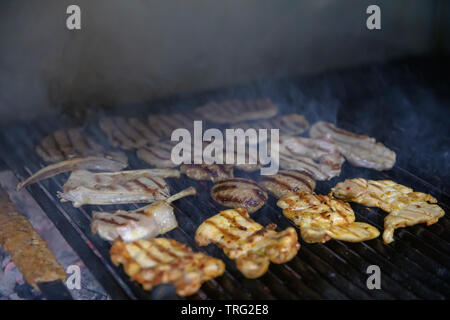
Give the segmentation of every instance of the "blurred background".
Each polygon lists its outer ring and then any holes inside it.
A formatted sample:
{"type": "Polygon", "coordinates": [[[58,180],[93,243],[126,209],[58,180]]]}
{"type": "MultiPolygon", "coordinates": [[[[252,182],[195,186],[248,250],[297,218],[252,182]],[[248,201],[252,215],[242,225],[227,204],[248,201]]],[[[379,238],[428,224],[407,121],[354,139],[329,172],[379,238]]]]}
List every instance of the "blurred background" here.
{"type": "Polygon", "coordinates": [[[113,0],[77,1],[55,0],[36,1],[22,0],[2,0],[0,4],[0,118],[2,122],[18,119],[28,119],[59,108],[109,107],[132,102],[146,101],[171,95],[247,83],[262,79],[275,79],[295,75],[310,75],[364,64],[368,65],[408,56],[432,56],[448,54],[450,49],[450,4],[444,0],[373,1],[357,0],[336,1],[328,0],[302,1],[233,0],[225,1],[194,0],[190,1],[113,0]],[[81,30],[69,31],[66,27],[66,9],[71,3],[81,7],[81,30]],[[375,4],[381,7],[381,30],[366,29],[367,6],[375,4]]]}

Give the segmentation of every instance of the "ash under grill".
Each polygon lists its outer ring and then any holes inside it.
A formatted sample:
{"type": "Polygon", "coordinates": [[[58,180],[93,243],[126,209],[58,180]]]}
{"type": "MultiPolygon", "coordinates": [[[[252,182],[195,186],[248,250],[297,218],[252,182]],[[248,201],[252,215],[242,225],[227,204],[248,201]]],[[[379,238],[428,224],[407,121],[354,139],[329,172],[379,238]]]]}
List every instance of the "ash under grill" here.
{"type": "MultiPolygon", "coordinates": [[[[195,231],[204,220],[224,209],[212,200],[209,194],[212,183],[192,180],[182,175],[181,179],[167,179],[172,194],[193,185],[198,190],[198,196],[180,199],[173,204],[179,227],[164,235],[191,246],[196,251],[202,251],[225,262],[226,270],[223,276],[205,283],[197,293],[186,299],[424,299],[448,299],[450,294],[450,220],[446,215],[437,223],[428,227],[421,225],[396,230],[394,243],[385,246],[381,237],[361,243],[350,243],[332,240],[324,244],[308,244],[300,240],[302,246],[297,256],[286,264],[279,265],[271,264],[268,272],[260,279],[246,279],[236,268],[234,262],[227,258],[222,251],[213,245],[198,247],[194,240],[195,231]],[[378,265],[381,270],[381,290],[368,290],[366,283],[368,276],[366,270],[369,265],[378,265]]],[[[149,292],[143,290],[138,283],[130,281],[121,268],[112,265],[109,254],[110,244],[90,232],[91,211],[104,211],[120,209],[127,210],[134,209],[142,205],[88,206],[74,208],[71,203],[60,203],[56,195],[68,177],[67,173],[26,187],[106,291],[114,299],[141,299],[178,298],[170,285],[162,285],[149,292]]],[[[5,162],[21,180],[46,165],[34,149],[44,136],[59,128],[60,119],[54,117],[28,125],[16,124],[3,129],[1,133],[0,150],[5,162]]],[[[419,191],[430,193],[438,199],[440,204],[448,214],[450,203],[448,195],[406,170],[396,166],[391,171],[383,172],[354,167],[346,162],[339,177],[326,182],[318,181],[315,192],[326,195],[336,183],[347,178],[362,177],[373,179],[390,179],[419,191]]],[[[251,217],[263,225],[275,222],[281,230],[292,225],[276,206],[274,198],[270,198],[267,204],[251,217]]],[[[363,207],[352,203],[357,221],[367,222],[382,230],[385,214],[380,209],[363,207]]],[[[87,125],[86,133],[97,142],[110,149],[106,137],[95,121],[87,125]]],[[[149,168],[146,164],[135,156],[135,152],[126,151],[131,169],[149,168]]],[[[242,171],[236,171],[236,176],[257,179],[258,172],[250,174],[242,171]]],[[[358,132],[365,132],[348,123],[339,122],[340,127],[358,132]]],[[[308,114],[297,110],[308,118],[308,114]]]]}

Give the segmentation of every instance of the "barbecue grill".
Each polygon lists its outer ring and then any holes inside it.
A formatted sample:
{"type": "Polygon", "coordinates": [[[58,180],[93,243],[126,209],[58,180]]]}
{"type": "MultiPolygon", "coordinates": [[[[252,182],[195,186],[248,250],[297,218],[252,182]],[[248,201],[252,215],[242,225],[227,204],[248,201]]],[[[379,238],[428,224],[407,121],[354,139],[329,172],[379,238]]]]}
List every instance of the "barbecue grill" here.
{"type": "MultiPolygon", "coordinates": [[[[438,223],[428,227],[422,224],[411,227],[399,229],[395,232],[395,241],[389,245],[383,244],[381,237],[361,243],[351,243],[333,240],[320,244],[308,244],[301,240],[301,248],[297,256],[287,263],[280,265],[271,264],[268,272],[260,279],[246,279],[220,249],[213,245],[198,247],[194,240],[195,229],[206,219],[224,209],[211,199],[209,193],[212,183],[192,180],[184,176],[179,179],[168,179],[172,194],[193,185],[198,191],[198,196],[184,198],[174,203],[175,211],[179,227],[164,235],[191,246],[196,251],[200,251],[221,259],[226,263],[226,270],[223,276],[206,282],[196,294],[185,298],[197,300],[212,299],[448,299],[450,295],[450,223],[448,216],[450,205],[449,189],[446,181],[434,182],[432,174],[429,181],[425,171],[415,171],[414,166],[404,166],[404,158],[410,158],[401,145],[387,143],[383,140],[388,138],[390,122],[381,117],[371,119],[371,132],[361,123],[353,122],[358,115],[350,116],[356,105],[368,105],[381,102],[373,98],[367,98],[366,92],[354,91],[353,100],[340,96],[347,105],[329,106],[314,98],[314,92],[319,92],[323,77],[302,77],[253,84],[249,86],[218,90],[167,99],[101,112],[83,123],[86,134],[109,150],[115,150],[109,144],[105,135],[98,126],[98,118],[107,115],[119,115],[145,117],[150,112],[173,112],[178,111],[189,112],[190,108],[209,100],[217,101],[229,97],[246,99],[245,92],[252,92],[256,97],[270,85],[269,97],[281,107],[281,114],[294,111],[305,116],[312,123],[317,120],[336,116],[338,127],[362,134],[370,134],[397,152],[398,162],[392,170],[382,172],[351,166],[347,161],[343,166],[341,175],[329,181],[318,181],[315,192],[326,195],[336,183],[347,178],[362,177],[370,179],[390,179],[419,191],[433,194],[447,213],[438,223]],[[367,269],[372,264],[381,268],[381,290],[369,290],[366,283],[368,276],[367,269]],[[325,110],[337,110],[337,115],[331,114],[325,110]]],[[[68,174],[63,174],[26,187],[110,297],[114,299],[178,299],[171,285],[160,285],[149,291],[144,291],[138,283],[131,281],[121,268],[113,265],[109,255],[110,244],[89,231],[92,210],[104,211],[117,209],[132,210],[142,205],[93,206],[89,204],[75,209],[71,203],[61,203],[56,195],[68,178],[68,174]]],[[[18,123],[7,125],[0,131],[0,153],[6,165],[21,181],[47,164],[35,153],[35,146],[48,134],[59,128],[78,126],[79,122],[60,115],[42,118],[28,124],[18,123]]],[[[275,222],[281,230],[292,225],[277,206],[272,196],[266,205],[251,217],[263,225],[275,222]]],[[[358,221],[367,222],[382,230],[385,214],[380,209],[368,208],[352,203],[358,221]]],[[[337,80],[355,87],[351,79],[368,71],[360,69],[337,74],[329,74],[324,81],[337,80]]],[[[380,73],[398,75],[411,63],[401,63],[380,67],[380,73]]],[[[126,151],[131,169],[149,168],[147,164],[137,158],[134,151],[126,151]]],[[[251,173],[236,171],[235,176],[258,180],[259,172],[251,173]]],[[[426,68],[437,67],[429,63],[423,63],[426,68]]]]}

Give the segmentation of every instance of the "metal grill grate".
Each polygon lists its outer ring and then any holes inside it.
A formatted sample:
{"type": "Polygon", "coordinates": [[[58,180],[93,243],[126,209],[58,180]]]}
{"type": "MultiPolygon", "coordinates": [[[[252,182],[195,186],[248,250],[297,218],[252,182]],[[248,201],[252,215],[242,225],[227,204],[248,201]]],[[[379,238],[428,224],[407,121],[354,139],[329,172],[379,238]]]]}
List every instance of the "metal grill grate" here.
{"type": "MultiPolygon", "coordinates": [[[[427,227],[422,225],[396,230],[395,235],[396,241],[390,245],[384,245],[381,238],[361,243],[349,243],[333,240],[323,244],[307,244],[300,240],[302,246],[297,256],[288,263],[280,265],[272,264],[267,274],[256,280],[246,279],[220,249],[212,245],[200,248],[195,244],[194,233],[201,222],[223,209],[210,198],[209,190],[213,183],[194,181],[183,176],[179,179],[168,179],[173,194],[191,185],[198,190],[198,196],[184,198],[174,203],[175,213],[180,227],[164,235],[185,243],[194,249],[222,259],[226,264],[226,273],[221,277],[205,283],[198,293],[186,299],[422,299],[448,299],[450,295],[450,221],[446,215],[437,224],[427,227]],[[371,264],[379,265],[382,273],[382,290],[369,290],[366,285],[367,276],[366,269],[371,264]]],[[[69,175],[63,174],[28,187],[30,192],[112,298],[125,299],[176,298],[173,290],[161,290],[157,288],[147,293],[136,283],[129,280],[122,270],[111,263],[109,256],[110,244],[90,232],[91,210],[132,209],[138,205],[100,206],[84,206],[76,210],[70,203],[60,203],[56,196],[69,175]]],[[[57,128],[59,119],[51,118],[30,125],[18,124],[2,129],[0,140],[0,150],[5,162],[15,173],[20,180],[46,165],[35,152],[34,147],[43,137],[57,128]]],[[[337,182],[346,178],[361,177],[376,179],[389,179],[435,196],[447,212],[449,208],[448,196],[439,192],[436,188],[403,169],[396,167],[388,172],[383,172],[353,167],[345,162],[341,175],[330,181],[317,183],[316,192],[326,194],[337,182]]],[[[272,197],[267,205],[251,216],[258,222],[264,225],[274,222],[282,229],[292,225],[275,205],[275,201],[272,197]]],[[[369,209],[352,203],[358,221],[367,222],[382,230],[385,213],[378,209],[369,209]]],[[[86,132],[98,142],[107,145],[106,138],[94,122],[86,127],[86,132]]],[[[148,167],[132,152],[127,152],[131,169],[138,169],[148,167]]],[[[237,172],[237,176],[257,178],[257,174],[237,172]]],[[[349,123],[339,125],[351,129],[349,123]]]]}

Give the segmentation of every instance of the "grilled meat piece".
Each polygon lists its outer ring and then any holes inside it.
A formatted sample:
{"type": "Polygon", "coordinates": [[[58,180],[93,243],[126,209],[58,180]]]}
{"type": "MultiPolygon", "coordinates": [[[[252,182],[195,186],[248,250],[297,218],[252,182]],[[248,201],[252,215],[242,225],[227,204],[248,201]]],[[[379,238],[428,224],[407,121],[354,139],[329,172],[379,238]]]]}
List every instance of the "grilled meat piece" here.
{"type": "Polygon", "coordinates": [[[280,170],[277,174],[273,175],[265,175],[261,176],[261,180],[259,184],[267,191],[277,198],[280,198],[285,195],[292,192],[296,192],[302,190],[310,192],[314,190],[316,184],[314,179],[306,173],[301,171],[291,170],[280,170]]]}
{"type": "Polygon", "coordinates": [[[128,160],[125,154],[121,152],[111,152],[107,151],[93,140],[88,137],[83,133],[81,128],[72,128],[70,129],[64,129],[58,130],[44,138],[38,146],[36,146],[36,152],[47,162],[58,162],[72,158],[79,157],[88,157],[92,156],[97,157],[103,157],[113,159],[121,162],[127,164],[128,160]]]}
{"type": "Polygon", "coordinates": [[[292,259],[297,253],[300,247],[295,229],[290,227],[280,232],[275,232],[276,224],[270,224],[264,227],[251,219],[247,211],[242,208],[224,210],[216,215],[204,221],[197,230],[195,236],[195,240],[199,246],[204,246],[213,243],[220,247],[229,258],[235,260],[237,268],[248,278],[257,278],[263,275],[268,269],[270,262],[278,264],[284,263],[292,259]]]}
{"type": "Polygon", "coordinates": [[[241,100],[231,100],[220,102],[210,102],[195,109],[194,112],[200,117],[215,123],[221,124],[234,123],[238,123],[244,121],[262,119],[270,118],[277,114],[278,108],[270,99],[264,98],[266,99],[249,100],[245,101],[241,100]]]}
{"type": "Polygon", "coordinates": [[[63,187],[63,193],[59,192],[58,195],[62,201],[72,201],[75,208],[85,204],[95,204],[99,205],[127,203],[150,203],[168,198],[169,194],[168,186],[162,177],[179,177],[179,171],[168,169],[148,169],[144,170],[134,170],[109,173],[94,173],[84,170],[73,171],[68,180],[63,187]]]}
{"type": "Polygon", "coordinates": [[[171,154],[173,146],[171,142],[162,141],[153,144],[149,144],[137,150],[136,154],[138,158],[155,167],[160,168],[173,168],[179,166],[173,162],[171,158],[171,154]]]}
{"type": "Polygon", "coordinates": [[[225,264],[219,259],[213,258],[199,252],[195,253],[187,246],[172,239],[160,238],[155,238],[150,240],[140,240],[132,242],[125,242],[119,239],[115,240],[110,251],[112,262],[117,266],[122,264],[125,272],[130,276],[132,280],[139,282],[145,290],[150,290],[156,285],[163,283],[171,283],[175,286],[177,294],[181,296],[188,296],[193,294],[198,291],[203,283],[211,279],[221,276],[225,270],[225,264]]]}
{"type": "Polygon", "coordinates": [[[290,135],[295,136],[300,134],[304,132],[308,129],[309,124],[303,115],[295,114],[288,114],[286,115],[282,115],[271,118],[270,119],[246,122],[241,122],[234,125],[233,124],[233,128],[241,128],[245,130],[252,128],[256,130],[263,129],[279,129],[279,133],[283,135],[290,135]]]}
{"type": "Polygon", "coordinates": [[[205,164],[200,165],[190,164],[183,164],[180,168],[181,173],[183,173],[190,178],[196,180],[209,180],[213,182],[216,182],[234,177],[233,170],[233,166],[229,165],[205,164]]]}
{"type": "Polygon", "coordinates": [[[335,199],[330,195],[316,195],[306,191],[299,191],[299,192],[287,194],[280,199],[276,204],[283,210],[283,214],[300,228],[302,239],[309,243],[325,242],[331,239],[341,240],[351,242],[359,242],[372,239],[379,236],[379,231],[374,227],[368,224],[359,222],[355,222],[355,216],[353,211],[349,204],[343,201],[335,199]]]}
{"type": "Polygon", "coordinates": [[[215,201],[224,206],[232,208],[239,208],[241,207],[252,213],[258,210],[266,203],[268,196],[266,192],[261,188],[253,180],[240,178],[229,179],[224,180],[214,185],[211,190],[211,196],[215,201]]]}
{"type": "Polygon", "coordinates": [[[148,116],[148,122],[152,131],[162,140],[170,140],[172,133],[175,129],[182,128],[186,129],[192,132],[195,119],[196,120],[202,120],[191,113],[173,113],[169,114],[152,114],[148,116]]]}
{"type": "Polygon", "coordinates": [[[381,180],[377,181],[358,178],[346,180],[337,184],[332,190],[334,196],[341,199],[358,203],[372,207],[378,207],[390,214],[385,217],[383,239],[385,243],[389,243],[393,241],[393,233],[395,229],[422,223],[429,225],[436,223],[445,213],[443,209],[436,204],[437,200],[429,194],[419,192],[415,192],[410,188],[396,183],[390,180],[381,180]]]}
{"type": "Polygon", "coordinates": [[[38,289],[38,282],[51,282],[59,279],[65,281],[66,277],[65,270],[59,263],[44,241],[34,229],[26,217],[17,212],[6,191],[0,188],[0,245],[10,254],[11,258],[17,266],[27,283],[38,289]]]}
{"type": "Polygon", "coordinates": [[[388,170],[392,168],[396,161],[396,154],[391,150],[371,137],[356,134],[337,128],[331,123],[321,121],[312,126],[309,133],[312,138],[317,138],[328,137],[332,138],[335,143],[338,147],[341,154],[352,164],[356,166],[370,168],[378,170],[388,170]]]}
{"type": "Polygon", "coordinates": [[[150,142],[155,142],[159,140],[159,138],[155,132],[152,132],[149,126],[136,118],[112,117],[105,117],[100,120],[99,124],[101,128],[106,134],[111,145],[125,149],[137,149],[145,145],[150,142]]]}
{"type": "Polygon", "coordinates": [[[128,165],[115,160],[105,158],[97,157],[88,157],[86,158],[74,158],[50,165],[41,169],[31,176],[18,184],[17,189],[19,191],[24,187],[30,184],[35,183],[41,180],[47,179],[61,173],[71,171],[84,169],[85,170],[119,171],[125,168],[128,165]]]}
{"type": "Polygon", "coordinates": [[[166,233],[178,226],[173,210],[170,203],[183,197],[196,194],[196,191],[192,186],[166,199],[144,207],[131,211],[118,210],[112,213],[96,211],[93,212],[93,219],[91,222],[91,231],[95,234],[99,234],[101,238],[111,241],[119,237],[124,241],[129,242],[144,239],[148,239],[156,237],[157,235],[166,233]]]}
{"type": "Polygon", "coordinates": [[[331,140],[325,139],[313,139],[289,136],[280,136],[279,153],[280,167],[284,169],[303,171],[312,177],[317,180],[328,180],[340,174],[342,164],[345,160],[339,153],[336,145],[331,140]]]}

